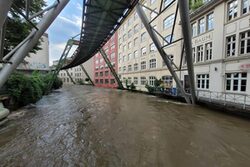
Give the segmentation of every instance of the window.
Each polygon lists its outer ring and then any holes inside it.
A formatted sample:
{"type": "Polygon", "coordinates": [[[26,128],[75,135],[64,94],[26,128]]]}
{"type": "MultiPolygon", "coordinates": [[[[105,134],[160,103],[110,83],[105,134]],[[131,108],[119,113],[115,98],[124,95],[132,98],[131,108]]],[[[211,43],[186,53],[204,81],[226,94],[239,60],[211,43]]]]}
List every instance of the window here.
{"type": "Polygon", "coordinates": [[[154,86],[155,84],[156,77],[154,76],[149,76],[149,84],[150,86],[154,86]]]}
{"type": "Polygon", "coordinates": [[[215,14],[211,13],[207,15],[207,29],[208,31],[213,29],[214,27],[214,15],[215,14]]]}
{"type": "Polygon", "coordinates": [[[250,0],[243,0],[242,5],[242,14],[244,14],[249,13],[250,9],[250,0]]]}
{"type": "Polygon", "coordinates": [[[115,57],[115,53],[111,53],[110,57],[112,61],[115,57]]]}
{"type": "Polygon", "coordinates": [[[194,48],[196,47],[192,48],[193,56],[193,62],[196,62],[196,48],[194,48]]]}
{"type": "Polygon", "coordinates": [[[132,42],[129,42],[128,45],[128,49],[131,49],[132,47],[132,42]]]}
{"type": "Polygon", "coordinates": [[[197,23],[193,23],[192,26],[192,35],[193,37],[197,36],[197,23]]]}
{"type": "Polygon", "coordinates": [[[126,72],[126,66],[123,66],[123,72],[126,72]]]}
{"type": "Polygon", "coordinates": [[[110,79],[110,84],[115,84],[115,79],[110,79]]]}
{"type": "Polygon", "coordinates": [[[97,73],[96,71],[95,76],[98,77],[98,72],[97,73]]]}
{"type": "Polygon", "coordinates": [[[128,33],[128,38],[130,38],[133,34],[132,35],[132,30],[129,30],[128,33]]]}
{"type": "Polygon", "coordinates": [[[226,90],[229,91],[244,92],[246,91],[247,81],[247,73],[227,73],[226,76],[226,90]]]}
{"type": "Polygon", "coordinates": [[[141,42],[144,42],[146,39],[146,32],[145,32],[141,34],[141,42]]]}
{"type": "Polygon", "coordinates": [[[138,58],[138,51],[134,51],[134,58],[138,58]]]}
{"type": "Polygon", "coordinates": [[[144,62],[141,62],[141,70],[145,70],[146,68],[146,61],[142,61],[144,62]]]}
{"type": "Polygon", "coordinates": [[[123,53],[126,49],[126,45],[124,45],[123,48],[123,53]]]}
{"type": "Polygon", "coordinates": [[[98,84],[99,82],[99,80],[97,79],[95,79],[95,83],[98,84]]]}
{"type": "Polygon", "coordinates": [[[105,76],[108,76],[109,75],[109,71],[105,71],[105,76]]]}
{"type": "Polygon", "coordinates": [[[250,31],[245,32],[241,33],[240,34],[240,54],[245,54],[250,53],[250,31]]]}
{"type": "Polygon", "coordinates": [[[135,38],[134,41],[134,45],[135,47],[138,43],[138,38],[135,38]]]}
{"type": "Polygon", "coordinates": [[[142,47],[144,48],[141,48],[141,56],[145,56],[146,54],[146,47],[142,47]]]}
{"type": "Polygon", "coordinates": [[[173,0],[164,0],[164,7],[168,7],[166,6],[170,5],[170,2],[171,4],[173,0]]]}
{"type": "Polygon", "coordinates": [[[128,54],[128,60],[131,60],[132,58],[132,54],[130,54],[132,53],[128,54]]]}
{"type": "Polygon", "coordinates": [[[130,77],[128,77],[128,84],[131,84],[132,82],[132,78],[130,77]]]}
{"type": "Polygon", "coordinates": [[[134,26],[134,33],[135,35],[138,31],[139,33],[140,28],[138,24],[134,26]]]}
{"type": "Polygon", "coordinates": [[[134,14],[134,19],[135,21],[138,17],[138,15],[136,11],[134,14]]]}
{"type": "Polygon", "coordinates": [[[174,22],[175,15],[173,14],[164,19],[163,26],[164,24],[164,29],[166,29],[172,26],[174,22]]]}
{"type": "Polygon", "coordinates": [[[126,34],[124,34],[123,37],[123,41],[127,40],[126,39],[126,34]]]}
{"type": "Polygon", "coordinates": [[[132,65],[128,65],[128,72],[131,72],[132,70],[132,65]]]}
{"type": "Polygon", "coordinates": [[[138,63],[135,63],[134,66],[134,71],[138,71],[138,63]]]}
{"type": "Polygon", "coordinates": [[[103,72],[100,72],[100,76],[102,77],[103,76],[103,72]]]}
{"type": "Polygon", "coordinates": [[[151,59],[149,62],[149,68],[152,68],[150,69],[155,68],[156,68],[156,59],[151,59]]]}
{"type": "Polygon", "coordinates": [[[198,34],[201,34],[205,32],[205,20],[206,19],[202,18],[198,21],[198,34]]]}
{"type": "Polygon", "coordinates": [[[202,62],[203,60],[203,45],[201,45],[197,47],[197,62],[202,62]]]}
{"type": "Polygon", "coordinates": [[[126,55],[124,55],[123,58],[123,62],[127,61],[126,60],[126,55]]]}
{"type": "Polygon", "coordinates": [[[197,88],[200,89],[209,89],[209,74],[198,74],[197,77],[197,88]]]}
{"type": "Polygon", "coordinates": [[[133,80],[135,82],[133,82],[136,86],[138,83],[138,77],[134,77],[133,80]]]}
{"type": "Polygon", "coordinates": [[[150,52],[152,52],[156,51],[156,47],[154,43],[151,43],[150,46],[150,52]]]}
{"type": "Polygon", "coordinates": [[[121,67],[119,67],[119,72],[121,72],[121,67]]]}
{"type": "Polygon", "coordinates": [[[146,85],[147,84],[147,80],[146,77],[142,77],[140,78],[141,82],[141,85],[146,85]]]}
{"type": "Polygon", "coordinates": [[[234,0],[228,3],[228,21],[229,21],[237,17],[237,12],[238,4],[238,0],[234,0]]]}
{"type": "Polygon", "coordinates": [[[205,58],[207,60],[211,60],[212,58],[212,43],[208,43],[206,44],[205,45],[205,55],[206,53],[205,58]]]}
{"type": "Polygon", "coordinates": [[[227,56],[226,54],[227,57],[235,56],[236,46],[236,35],[233,35],[226,38],[226,43],[227,47],[226,45],[227,53],[226,52],[227,56]]]}

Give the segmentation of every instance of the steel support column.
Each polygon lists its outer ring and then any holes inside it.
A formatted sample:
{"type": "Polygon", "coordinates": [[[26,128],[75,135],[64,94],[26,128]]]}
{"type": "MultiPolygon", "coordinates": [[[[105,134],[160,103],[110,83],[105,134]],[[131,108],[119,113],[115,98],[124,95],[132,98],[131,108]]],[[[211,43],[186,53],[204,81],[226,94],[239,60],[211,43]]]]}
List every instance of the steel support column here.
{"type": "Polygon", "coordinates": [[[76,84],[72,77],[68,71],[69,70],[65,70],[72,83],[75,85],[76,84]]]}
{"type": "Polygon", "coordinates": [[[2,28],[4,24],[7,17],[7,15],[11,7],[12,1],[14,0],[1,0],[0,3],[0,28],[2,28]]]}
{"type": "MultiPolygon", "coordinates": [[[[34,36],[33,36],[19,48],[11,58],[10,61],[13,64],[5,64],[0,72],[0,88],[2,87],[12,73],[23,60],[28,54],[31,49],[35,46],[41,37],[45,32],[51,24],[56,18],[69,1],[70,0],[60,0],[59,4],[57,1],[54,3],[58,3],[55,7],[46,13],[43,18],[38,24],[38,26],[37,24],[38,30],[33,29],[31,33],[34,33],[34,36]]],[[[0,0],[2,1],[4,0],[0,0]]]]}
{"type": "Polygon", "coordinates": [[[191,96],[192,102],[194,105],[196,101],[195,87],[194,74],[193,62],[192,51],[192,45],[191,28],[190,21],[188,1],[184,0],[180,0],[178,1],[180,12],[180,16],[182,28],[183,36],[184,40],[184,44],[186,56],[188,73],[189,80],[191,92],[191,96]]]}
{"type": "Polygon", "coordinates": [[[115,71],[115,70],[109,60],[104,50],[103,50],[101,47],[100,52],[109,68],[116,80],[120,89],[123,89],[124,88],[123,85],[115,71]]]}
{"type": "Polygon", "coordinates": [[[13,0],[0,0],[0,61],[1,61],[3,57],[3,52],[4,38],[5,34],[4,36],[5,21],[6,22],[7,15],[11,7],[13,0]]]}
{"type": "Polygon", "coordinates": [[[180,90],[182,95],[185,99],[187,103],[191,103],[189,96],[185,91],[181,82],[174,70],[172,66],[169,58],[167,57],[170,55],[167,55],[162,47],[161,43],[157,37],[157,36],[153,30],[145,13],[139,3],[136,6],[136,10],[139,16],[147,31],[155,45],[162,58],[167,66],[177,85],[180,90]]]}
{"type": "Polygon", "coordinates": [[[94,83],[90,77],[88,73],[82,64],[80,66],[83,71],[88,78],[92,85],[95,86],[94,83]]]}

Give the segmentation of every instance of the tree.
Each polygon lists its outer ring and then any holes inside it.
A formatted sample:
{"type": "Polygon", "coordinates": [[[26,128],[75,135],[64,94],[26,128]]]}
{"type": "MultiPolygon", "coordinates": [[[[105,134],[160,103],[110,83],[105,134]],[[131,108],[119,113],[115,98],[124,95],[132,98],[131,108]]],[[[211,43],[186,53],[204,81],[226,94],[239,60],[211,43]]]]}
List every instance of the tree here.
{"type": "MultiPolygon", "coordinates": [[[[28,36],[33,27],[23,19],[23,17],[18,13],[17,9],[21,11],[23,13],[25,13],[26,8],[25,10],[26,3],[25,5],[25,0],[14,0],[12,7],[8,16],[6,28],[5,38],[4,49],[4,56],[8,53],[23,40],[28,36]]],[[[34,14],[39,11],[41,11],[44,6],[46,6],[46,4],[44,0],[31,0],[29,9],[30,15],[34,14]]],[[[36,53],[36,51],[40,50],[40,42],[38,42],[38,44],[33,48],[32,53],[36,53]]],[[[33,19],[32,21],[36,26],[37,22],[37,19],[33,19]]]]}

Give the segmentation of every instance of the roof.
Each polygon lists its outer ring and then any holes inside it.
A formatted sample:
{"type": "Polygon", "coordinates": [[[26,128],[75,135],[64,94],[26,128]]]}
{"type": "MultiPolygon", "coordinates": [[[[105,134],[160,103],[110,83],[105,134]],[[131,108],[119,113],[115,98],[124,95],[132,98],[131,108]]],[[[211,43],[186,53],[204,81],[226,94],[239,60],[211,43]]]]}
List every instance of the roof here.
{"type": "Polygon", "coordinates": [[[112,36],[132,10],[135,6],[139,0],[84,0],[82,24],[80,43],[78,47],[74,53],[72,57],[72,61],[64,66],[62,69],[72,68],[81,64],[87,61],[99,51],[112,36]]]}

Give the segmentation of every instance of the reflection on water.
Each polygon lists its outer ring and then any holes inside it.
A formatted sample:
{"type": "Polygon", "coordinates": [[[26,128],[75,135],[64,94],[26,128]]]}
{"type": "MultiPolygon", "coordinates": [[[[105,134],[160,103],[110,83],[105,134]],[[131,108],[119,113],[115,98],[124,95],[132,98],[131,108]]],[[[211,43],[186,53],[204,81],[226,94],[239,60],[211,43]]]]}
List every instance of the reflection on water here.
{"type": "Polygon", "coordinates": [[[169,102],[165,100],[140,94],[117,90],[102,89],[85,86],[71,86],[63,89],[44,98],[37,104],[35,108],[21,109],[27,111],[24,117],[13,119],[6,126],[1,128],[0,133],[0,166],[57,166],[116,167],[137,167],[141,166],[154,167],[161,167],[204,166],[210,167],[215,166],[224,167],[249,166],[250,160],[250,122],[246,120],[241,119],[215,112],[196,106],[197,107],[169,102]]]}

